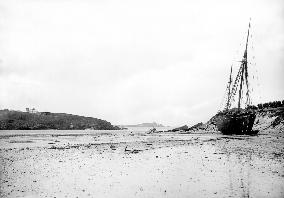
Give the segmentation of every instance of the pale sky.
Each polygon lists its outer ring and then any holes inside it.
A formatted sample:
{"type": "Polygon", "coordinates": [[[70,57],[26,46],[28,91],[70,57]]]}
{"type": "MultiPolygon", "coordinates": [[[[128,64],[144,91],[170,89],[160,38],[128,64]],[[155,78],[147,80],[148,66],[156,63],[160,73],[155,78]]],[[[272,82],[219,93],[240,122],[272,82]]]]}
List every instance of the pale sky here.
{"type": "Polygon", "coordinates": [[[132,124],[155,121],[162,124],[174,126],[206,121],[219,110],[225,90],[231,64],[234,64],[235,73],[243,52],[249,19],[251,17],[251,45],[248,54],[255,57],[248,69],[255,76],[254,83],[253,102],[256,103],[284,99],[283,79],[284,69],[284,0],[215,0],[183,0],[145,0],[141,1],[131,0],[23,0],[0,0],[0,109],[6,108],[24,111],[25,107],[34,107],[40,111],[63,112],[105,119],[113,124],[132,124]]]}

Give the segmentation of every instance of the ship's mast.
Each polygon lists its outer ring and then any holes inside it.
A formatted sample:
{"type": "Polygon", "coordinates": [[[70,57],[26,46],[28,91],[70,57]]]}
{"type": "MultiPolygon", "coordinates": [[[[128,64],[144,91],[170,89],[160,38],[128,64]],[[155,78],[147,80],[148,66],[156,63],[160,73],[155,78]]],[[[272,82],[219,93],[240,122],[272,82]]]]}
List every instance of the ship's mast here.
{"type": "Polygon", "coordinates": [[[238,105],[238,109],[240,109],[242,96],[242,92],[244,80],[245,80],[245,82],[247,86],[248,89],[247,70],[247,54],[248,42],[249,36],[250,24],[249,22],[249,26],[247,35],[245,51],[243,57],[243,59],[241,63],[241,69],[240,67],[241,75],[241,79],[239,92],[238,105]],[[244,73],[246,73],[246,74],[244,77],[244,73]],[[246,79],[243,78],[245,77],[246,79]]]}
{"type": "Polygon", "coordinates": [[[232,77],[232,67],[231,65],[230,75],[228,84],[227,88],[228,92],[227,102],[226,103],[225,110],[228,110],[230,106],[230,99],[231,91],[232,77]]]}

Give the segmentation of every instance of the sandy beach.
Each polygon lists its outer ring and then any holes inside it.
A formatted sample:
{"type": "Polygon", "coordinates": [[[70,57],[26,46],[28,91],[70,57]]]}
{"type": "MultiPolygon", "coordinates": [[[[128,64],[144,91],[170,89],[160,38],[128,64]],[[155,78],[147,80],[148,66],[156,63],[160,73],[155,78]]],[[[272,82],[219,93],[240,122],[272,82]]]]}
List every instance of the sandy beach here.
{"type": "Polygon", "coordinates": [[[257,136],[227,136],[212,133],[202,134],[179,134],[167,133],[147,134],[143,132],[117,131],[2,131],[0,135],[0,197],[122,197],[219,197],[284,197],[284,160],[283,156],[284,146],[284,140],[283,135],[267,134],[261,133],[257,136]]]}

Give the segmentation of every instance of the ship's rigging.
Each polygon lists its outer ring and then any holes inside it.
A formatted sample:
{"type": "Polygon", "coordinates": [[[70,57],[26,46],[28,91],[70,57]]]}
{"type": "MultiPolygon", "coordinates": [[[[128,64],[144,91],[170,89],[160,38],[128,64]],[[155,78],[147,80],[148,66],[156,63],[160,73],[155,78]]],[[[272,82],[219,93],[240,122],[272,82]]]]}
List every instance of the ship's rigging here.
{"type": "Polygon", "coordinates": [[[240,67],[233,83],[232,78],[232,67],[231,65],[231,70],[229,80],[226,91],[226,101],[225,108],[223,109],[227,110],[231,108],[237,97],[237,105],[238,109],[240,109],[242,105],[242,101],[245,100],[244,105],[246,107],[251,104],[250,91],[249,83],[248,78],[248,45],[250,33],[250,28],[251,26],[249,21],[249,23],[248,31],[247,33],[245,49],[242,60],[240,61],[241,63],[240,67]],[[237,94],[238,91],[238,96],[237,94]]]}

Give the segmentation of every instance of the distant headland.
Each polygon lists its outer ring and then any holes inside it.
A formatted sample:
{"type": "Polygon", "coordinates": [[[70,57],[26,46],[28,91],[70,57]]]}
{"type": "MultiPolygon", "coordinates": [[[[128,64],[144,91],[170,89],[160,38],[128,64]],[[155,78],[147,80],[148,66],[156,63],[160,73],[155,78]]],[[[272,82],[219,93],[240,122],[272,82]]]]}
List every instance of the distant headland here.
{"type": "Polygon", "coordinates": [[[127,125],[121,125],[121,127],[166,127],[164,125],[156,123],[157,122],[154,122],[150,123],[143,123],[139,124],[127,125]]]}

